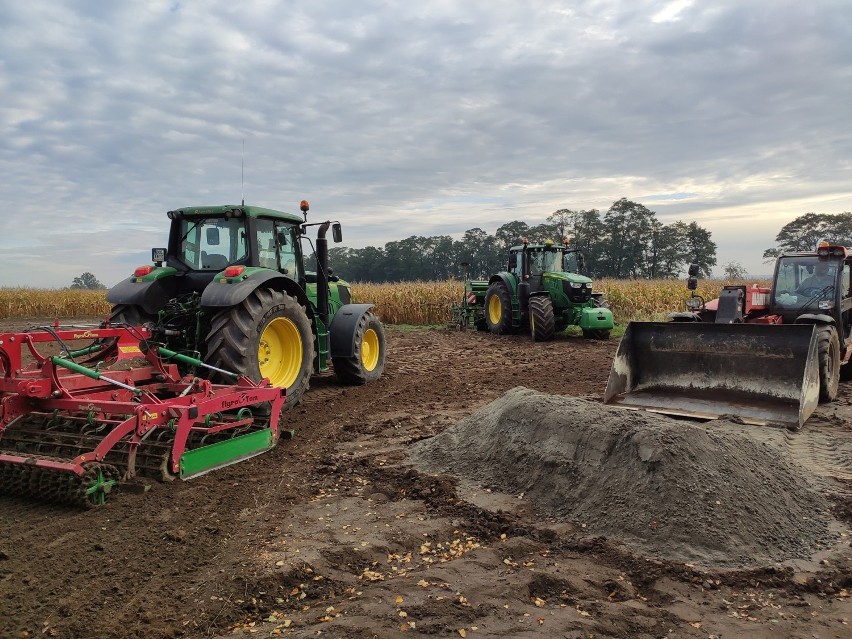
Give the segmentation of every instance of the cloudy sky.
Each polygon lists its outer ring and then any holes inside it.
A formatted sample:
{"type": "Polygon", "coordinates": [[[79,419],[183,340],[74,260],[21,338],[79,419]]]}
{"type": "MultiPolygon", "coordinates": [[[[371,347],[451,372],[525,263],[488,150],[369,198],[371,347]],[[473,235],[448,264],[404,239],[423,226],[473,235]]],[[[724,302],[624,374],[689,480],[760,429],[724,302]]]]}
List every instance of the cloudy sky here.
{"type": "Polygon", "coordinates": [[[64,287],[86,270],[110,286],[150,259],[150,247],[165,245],[168,209],[203,204],[248,203],[297,212],[300,199],[310,199],[314,219],[339,218],[347,246],[379,245],[413,235],[460,234],[476,225],[491,233],[511,219],[537,224],[557,208],[605,210],[623,196],[655,210],[661,222],[696,221],[712,232],[721,264],[735,259],[754,275],[770,272],[759,257],[785,223],[804,213],[852,211],[852,9],[848,1],[722,0],[578,0],[573,2],[480,0],[387,1],[147,0],[143,2],[0,0],[0,184],[3,208],[0,237],[0,286],[64,287]]]}

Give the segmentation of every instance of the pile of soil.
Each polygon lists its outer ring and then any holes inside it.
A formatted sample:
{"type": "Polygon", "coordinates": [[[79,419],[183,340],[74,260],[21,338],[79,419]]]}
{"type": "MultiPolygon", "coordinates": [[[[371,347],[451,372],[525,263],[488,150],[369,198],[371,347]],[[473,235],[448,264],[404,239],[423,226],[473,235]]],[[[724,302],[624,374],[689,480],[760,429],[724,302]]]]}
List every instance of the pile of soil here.
{"type": "Polygon", "coordinates": [[[703,425],[653,414],[616,408],[577,398],[549,395],[518,386],[437,436],[415,444],[411,452],[414,463],[431,473],[436,469],[500,491],[522,496],[543,516],[576,523],[589,534],[618,538],[650,555],[707,566],[742,566],[808,558],[831,542],[829,503],[806,480],[808,472],[775,449],[727,428],[719,421],[703,425]]]}

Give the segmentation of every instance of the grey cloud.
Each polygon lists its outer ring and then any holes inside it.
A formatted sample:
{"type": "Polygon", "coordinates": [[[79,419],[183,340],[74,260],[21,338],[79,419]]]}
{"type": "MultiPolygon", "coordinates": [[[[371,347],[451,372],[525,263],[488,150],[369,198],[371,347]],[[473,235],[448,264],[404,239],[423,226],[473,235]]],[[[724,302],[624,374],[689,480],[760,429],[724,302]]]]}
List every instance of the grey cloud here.
{"type": "MultiPolygon", "coordinates": [[[[315,210],[345,218],[347,244],[376,245],[412,234],[456,234],[475,225],[490,231],[517,216],[535,224],[556,208],[605,208],[617,198],[690,191],[695,197],[660,201],[651,207],[667,219],[704,219],[705,212],[766,202],[814,199],[849,192],[850,137],[846,120],[852,52],[852,18],[839,2],[781,3],[766,1],[685,4],[672,21],[654,21],[666,7],[657,2],[557,2],[311,3],[281,2],[9,3],[0,9],[0,164],[5,183],[2,246],[27,246],[36,218],[45,229],[39,249],[55,257],[32,276],[39,285],[66,285],[79,264],[97,260],[89,270],[116,273],[119,253],[88,255],[87,238],[61,230],[92,225],[103,244],[115,233],[115,245],[145,256],[169,208],[195,203],[250,202],[292,210],[301,198],[311,199],[315,210]]],[[[729,236],[727,221],[710,216],[714,240],[729,236]]],[[[766,246],[790,214],[786,219],[761,224],[766,246]]]]}

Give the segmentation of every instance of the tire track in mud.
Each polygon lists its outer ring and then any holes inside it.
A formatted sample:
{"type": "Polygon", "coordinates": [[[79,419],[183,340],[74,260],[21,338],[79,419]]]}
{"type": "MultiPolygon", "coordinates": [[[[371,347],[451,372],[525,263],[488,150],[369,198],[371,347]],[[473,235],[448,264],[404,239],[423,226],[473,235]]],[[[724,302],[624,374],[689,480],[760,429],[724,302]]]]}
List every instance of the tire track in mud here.
{"type": "Polygon", "coordinates": [[[805,424],[802,429],[795,431],[771,427],[733,426],[733,430],[745,435],[756,441],[772,446],[780,450],[790,459],[808,471],[808,479],[816,484],[822,490],[843,495],[852,495],[852,430],[834,425],[828,425],[818,416],[805,424]]]}

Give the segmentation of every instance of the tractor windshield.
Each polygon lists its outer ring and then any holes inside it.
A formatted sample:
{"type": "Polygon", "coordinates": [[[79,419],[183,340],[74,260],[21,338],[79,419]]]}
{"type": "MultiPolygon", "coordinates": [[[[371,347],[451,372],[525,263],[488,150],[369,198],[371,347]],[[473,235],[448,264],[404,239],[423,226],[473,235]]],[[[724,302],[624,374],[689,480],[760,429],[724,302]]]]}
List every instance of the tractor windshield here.
{"type": "Polygon", "coordinates": [[[834,297],[834,289],[837,271],[837,262],[833,262],[813,256],[791,256],[780,258],[778,268],[776,282],[774,289],[774,302],[783,306],[798,307],[812,299],[830,299],[834,297]]]}
{"type": "Polygon", "coordinates": [[[546,248],[544,249],[533,249],[529,250],[530,270],[531,274],[538,275],[547,272],[551,273],[556,272],[563,272],[563,253],[560,249],[552,248],[546,248]]]}
{"type": "Polygon", "coordinates": [[[186,218],[181,221],[180,259],[194,270],[218,272],[225,269],[228,265],[243,259],[247,254],[245,226],[241,218],[204,218],[198,219],[186,218]]]}

